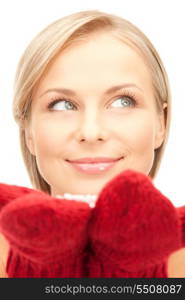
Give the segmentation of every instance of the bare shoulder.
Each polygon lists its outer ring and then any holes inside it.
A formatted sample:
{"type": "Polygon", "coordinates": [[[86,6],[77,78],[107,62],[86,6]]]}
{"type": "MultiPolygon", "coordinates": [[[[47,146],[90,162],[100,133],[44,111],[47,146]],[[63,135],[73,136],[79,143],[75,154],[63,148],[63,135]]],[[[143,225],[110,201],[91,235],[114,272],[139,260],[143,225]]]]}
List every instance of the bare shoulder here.
{"type": "Polygon", "coordinates": [[[0,278],[5,278],[7,277],[6,270],[6,265],[8,256],[9,246],[8,242],[7,241],[1,233],[0,234],[0,278]]]}
{"type": "Polygon", "coordinates": [[[168,277],[171,278],[185,278],[185,247],[171,254],[168,260],[168,277]]]}

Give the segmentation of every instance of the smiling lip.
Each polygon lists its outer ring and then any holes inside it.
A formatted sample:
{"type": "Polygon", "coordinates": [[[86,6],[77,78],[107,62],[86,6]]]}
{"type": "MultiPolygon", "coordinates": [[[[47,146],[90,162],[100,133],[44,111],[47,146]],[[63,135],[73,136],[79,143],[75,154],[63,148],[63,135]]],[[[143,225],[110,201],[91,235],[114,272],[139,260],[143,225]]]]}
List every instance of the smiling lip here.
{"type": "Polygon", "coordinates": [[[86,172],[84,173],[92,174],[101,173],[110,169],[111,168],[123,157],[114,159],[115,158],[106,158],[100,157],[98,158],[86,158],[70,161],[68,160],[69,163],[77,170],[81,172],[86,172]]]}
{"type": "Polygon", "coordinates": [[[68,160],[69,162],[74,163],[79,163],[77,164],[81,163],[79,164],[84,163],[109,163],[114,162],[121,159],[122,157],[117,158],[101,157],[93,157],[95,158],[90,157],[86,157],[84,158],[73,160],[68,160]]]}

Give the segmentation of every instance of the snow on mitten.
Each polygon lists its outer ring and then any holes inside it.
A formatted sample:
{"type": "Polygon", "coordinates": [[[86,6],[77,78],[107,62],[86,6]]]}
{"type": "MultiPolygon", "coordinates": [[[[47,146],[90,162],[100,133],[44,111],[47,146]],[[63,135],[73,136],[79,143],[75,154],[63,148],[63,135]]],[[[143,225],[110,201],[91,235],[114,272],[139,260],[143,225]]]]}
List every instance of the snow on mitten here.
{"type": "Polygon", "coordinates": [[[9,277],[49,277],[53,278],[58,277],[63,278],[68,277],[81,277],[85,276],[83,267],[84,253],[84,249],[86,245],[87,235],[87,222],[89,217],[90,209],[89,205],[86,203],[63,199],[57,199],[42,192],[34,192],[27,195],[22,196],[11,202],[2,208],[0,215],[0,230],[9,242],[10,246],[10,250],[6,270],[9,277]]]}
{"type": "Polygon", "coordinates": [[[134,277],[136,278],[167,277],[167,259],[170,254],[181,247],[180,228],[179,219],[176,209],[173,205],[153,184],[150,178],[142,173],[131,170],[126,170],[114,178],[102,189],[92,213],[89,223],[89,234],[90,246],[88,262],[89,277],[120,277],[124,278],[134,277]]]}

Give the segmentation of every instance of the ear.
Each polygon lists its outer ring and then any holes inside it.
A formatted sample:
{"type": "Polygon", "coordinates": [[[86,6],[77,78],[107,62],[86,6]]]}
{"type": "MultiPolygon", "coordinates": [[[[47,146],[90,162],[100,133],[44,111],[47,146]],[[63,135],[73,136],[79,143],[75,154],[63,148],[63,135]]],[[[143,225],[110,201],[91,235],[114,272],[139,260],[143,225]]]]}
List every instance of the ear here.
{"type": "Polygon", "coordinates": [[[157,126],[155,140],[155,146],[154,150],[160,147],[163,142],[165,137],[166,127],[166,111],[165,111],[167,107],[167,103],[164,103],[163,106],[163,110],[159,116],[158,117],[157,122],[157,126]]]}
{"type": "Polygon", "coordinates": [[[31,154],[35,156],[36,155],[35,152],[34,142],[33,135],[31,131],[31,130],[30,126],[26,126],[25,129],[25,140],[27,147],[29,150],[31,154]]]}

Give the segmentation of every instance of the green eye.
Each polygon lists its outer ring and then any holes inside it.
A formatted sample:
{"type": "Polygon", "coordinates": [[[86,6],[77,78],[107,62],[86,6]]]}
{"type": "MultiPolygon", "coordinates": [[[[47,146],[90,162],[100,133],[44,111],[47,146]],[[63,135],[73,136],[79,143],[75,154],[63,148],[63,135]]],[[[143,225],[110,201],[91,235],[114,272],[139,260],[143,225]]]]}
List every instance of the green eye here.
{"type": "Polygon", "coordinates": [[[136,102],[135,100],[127,96],[121,96],[121,97],[117,99],[112,103],[115,103],[114,107],[118,108],[121,107],[121,108],[126,107],[130,107],[135,106],[136,102]]]}
{"type": "MultiPolygon", "coordinates": [[[[77,110],[77,108],[73,103],[73,102],[64,98],[59,98],[50,102],[48,106],[48,109],[51,110],[65,111],[72,110],[77,110]]],[[[122,108],[135,107],[137,103],[133,96],[122,95],[114,101],[112,102],[111,106],[113,106],[115,108],[122,108]]]]}
{"type": "Polygon", "coordinates": [[[68,100],[64,99],[56,99],[50,103],[48,107],[48,108],[52,110],[55,105],[55,108],[53,109],[58,110],[69,110],[73,109],[76,110],[76,109],[72,102],[68,100]],[[57,107],[58,105],[58,109],[57,107]]]}

